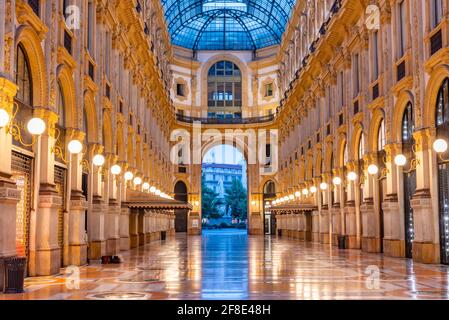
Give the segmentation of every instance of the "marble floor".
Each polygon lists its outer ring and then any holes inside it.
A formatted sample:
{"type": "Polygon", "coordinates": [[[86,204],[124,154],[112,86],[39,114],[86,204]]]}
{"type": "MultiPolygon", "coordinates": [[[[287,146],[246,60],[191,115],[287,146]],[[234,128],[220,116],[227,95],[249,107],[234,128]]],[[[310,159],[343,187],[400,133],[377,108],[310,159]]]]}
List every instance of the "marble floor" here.
{"type": "Polygon", "coordinates": [[[0,295],[0,299],[43,299],[47,300],[90,299],[104,300],[115,299],[172,299],[241,300],[264,299],[268,300],[285,299],[437,299],[449,299],[449,266],[415,264],[410,260],[383,257],[379,254],[368,254],[355,250],[341,250],[318,244],[306,243],[296,240],[272,237],[248,237],[244,231],[206,231],[202,237],[189,237],[178,235],[166,241],[158,242],[122,254],[123,263],[119,265],[93,265],[80,268],[63,269],[58,276],[26,279],[26,293],[18,295],[0,295]]]}

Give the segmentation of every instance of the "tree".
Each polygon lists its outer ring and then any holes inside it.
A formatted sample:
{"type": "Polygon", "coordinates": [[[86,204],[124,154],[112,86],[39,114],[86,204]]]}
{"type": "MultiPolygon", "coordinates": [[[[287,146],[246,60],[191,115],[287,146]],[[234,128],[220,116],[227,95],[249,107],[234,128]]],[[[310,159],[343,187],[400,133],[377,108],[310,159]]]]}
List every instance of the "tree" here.
{"type": "Polygon", "coordinates": [[[244,187],[240,179],[233,179],[231,186],[226,189],[225,202],[226,202],[227,210],[231,210],[232,217],[233,219],[237,218],[241,220],[247,219],[247,191],[244,187]]]}
{"type": "Polygon", "coordinates": [[[204,175],[202,178],[202,213],[203,217],[215,219],[220,218],[221,216],[218,212],[218,207],[220,204],[220,202],[218,198],[218,193],[217,193],[206,185],[204,182],[204,175]]]}

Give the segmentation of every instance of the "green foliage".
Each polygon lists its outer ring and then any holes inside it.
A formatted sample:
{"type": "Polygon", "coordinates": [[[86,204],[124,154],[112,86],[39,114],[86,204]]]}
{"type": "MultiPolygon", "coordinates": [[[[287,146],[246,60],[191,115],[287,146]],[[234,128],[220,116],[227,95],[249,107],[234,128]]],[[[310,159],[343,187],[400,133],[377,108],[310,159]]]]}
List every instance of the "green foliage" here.
{"type": "Polygon", "coordinates": [[[233,179],[231,186],[226,189],[225,201],[227,208],[227,210],[231,210],[232,217],[233,219],[237,218],[243,220],[247,219],[247,190],[243,186],[242,182],[238,179],[233,179]]]}
{"type": "Polygon", "coordinates": [[[217,219],[221,217],[221,216],[218,212],[218,206],[221,204],[219,199],[218,198],[218,194],[204,183],[204,175],[202,178],[202,213],[203,217],[210,219],[217,219]]]}

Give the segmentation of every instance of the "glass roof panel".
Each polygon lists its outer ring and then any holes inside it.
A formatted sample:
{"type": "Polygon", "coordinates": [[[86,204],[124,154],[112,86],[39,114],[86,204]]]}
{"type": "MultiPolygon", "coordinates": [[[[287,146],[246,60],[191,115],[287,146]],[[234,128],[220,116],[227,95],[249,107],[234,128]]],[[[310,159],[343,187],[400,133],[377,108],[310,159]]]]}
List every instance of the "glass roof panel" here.
{"type": "Polygon", "coordinates": [[[295,0],[162,0],[169,32],[172,38],[172,44],[196,50],[254,50],[273,45],[279,44],[294,5],[295,0]]]}

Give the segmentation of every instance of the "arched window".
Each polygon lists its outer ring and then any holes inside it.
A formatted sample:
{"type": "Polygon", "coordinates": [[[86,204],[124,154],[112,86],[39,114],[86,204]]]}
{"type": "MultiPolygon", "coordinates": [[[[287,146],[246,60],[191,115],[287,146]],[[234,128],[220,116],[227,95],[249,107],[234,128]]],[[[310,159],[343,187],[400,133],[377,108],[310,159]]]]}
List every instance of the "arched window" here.
{"type": "Polygon", "coordinates": [[[65,110],[65,101],[61,85],[58,81],[57,90],[57,102],[58,122],[58,126],[62,128],[64,128],[66,127],[65,110]]]}
{"type": "Polygon", "coordinates": [[[19,44],[17,48],[16,67],[15,73],[16,77],[16,83],[18,86],[18,90],[16,98],[22,102],[27,105],[32,106],[33,102],[32,97],[32,81],[28,57],[23,47],[19,44]]]}
{"type": "Polygon", "coordinates": [[[84,142],[88,143],[89,141],[89,131],[87,118],[87,114],[85,110],[83,110],[83,131],[85,134],[84,142]]]}
{"type": "Polygon", "coordinates": [[[402,143],[411,142],[413,139],[414,125],[413,108],[412,104],[410,103],[409,102],[404,112],[402,123],[402,143]]]}
{"type": "Polygon", "coordinates": [[[233,63],[229,61],[220,61],[211,67],[208,74],[208,117],[221,119],[230,118],[241,118],[242,96],[242,75],[240,69],[233,63]]]}
{"type": "Polygon", "coordinates": [[[264,195],[271,196],[276,194],[275,185],[276,184],[272,181],[269,181],[265,184],[264,189],[264,195]]]}
{"type": "Polygon", "coordinates": [[[358,160],[362,160],[365,153],[365,146],[363,136],[363,134],[360,134],[360,136],[358,148],[358,160]]]}
{"type": "Polygon", "coordinates": [[[449,122],[449,78],[447,78],[443,83],[439,91],[437,99],[436,112],[436,122],[437,126],[439,126],[449,122]]]}
{"type": "MultiPolygon", "coordinates": [[[[66,121],[65,120],[65,100],[60,82],[58,80],[57,87],[57,107],[56,105],[58,116],[58,121],[56,126],[58,130],[58,134],[56,138],[58,140],[54,143],[63,150],[65,150],[66,121]]],[[[63,154],[55,154],[55,160],[63,163],[63,154]]]]}
{"type": "Polygon", "coordinates": [[[346,166],[349,160],[349,156],[347,143],[346,142],[344,147],[343,162],[343,166],[346,166]]]}
{"type": "Polygon", "coordinates": [[[377,151],[381,151],[384,150],[386,143],[386,138],[385,123],[384,119],[382,119],[379,127],[378,136],[378,147],[377,151]]]}

